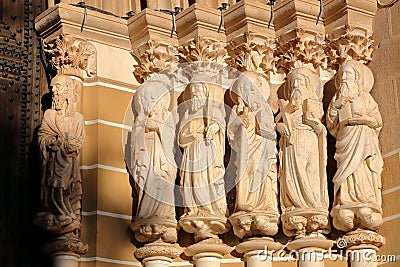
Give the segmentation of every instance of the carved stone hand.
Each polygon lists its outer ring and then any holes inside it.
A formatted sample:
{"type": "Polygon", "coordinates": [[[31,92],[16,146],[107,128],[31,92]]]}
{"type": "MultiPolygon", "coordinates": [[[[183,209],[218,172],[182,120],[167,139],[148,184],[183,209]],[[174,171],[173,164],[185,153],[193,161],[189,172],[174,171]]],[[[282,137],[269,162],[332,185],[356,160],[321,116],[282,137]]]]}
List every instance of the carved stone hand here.
{"type": "Polygon", "coordinates": [[[277,129],[280,134],[287,137],[289,136],[289,131],[287,127],[284,123],[277,123],[276,126],[277,129]]]}
{"type": "Polygon", "coordinates": [[[213,139],[214,135],[218,132],[219,128],[218,124],[216,123],[214,123],[210,125],[207,129],[206,135],[206,139],[213,139]]]}

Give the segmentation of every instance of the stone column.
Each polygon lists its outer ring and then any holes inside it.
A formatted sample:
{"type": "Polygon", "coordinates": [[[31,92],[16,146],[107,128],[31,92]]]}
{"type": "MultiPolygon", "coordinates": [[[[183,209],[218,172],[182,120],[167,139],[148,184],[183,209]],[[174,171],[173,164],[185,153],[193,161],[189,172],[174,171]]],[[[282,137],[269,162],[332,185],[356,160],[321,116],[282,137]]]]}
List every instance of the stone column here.
{"type": "Polygon", "coordinates": [[[231,253],[232,248],[222,242],[221,240],[212,238],[214,239],[208,239],[201,241],[186,248],[184,252],[187,257],[192,257],[195,262],[195,267],[219,267],[222,259],[224,255],[231,253]]]}
{"type": "Polygon", "coordinates": [[[346,249],[346,255],[348,260],[351,264],[351,267],[377,267],[376,256],[380,246],[384,245],[385,241],[384,237],[380,235],[373,231],[367,230],[363,230],[360,229],[346,233],[342,238],[337,240],[337,244],[341,247],[346,249]]]}
{"type": "Polygon", "coordinates": [[[352,267],[377,267],[376,257],[377,253],[378,252],[374,249],[370,248],[368,249],[364,249],[348,250],[347,253],[348,261],[350,262],[351,266],[352,267]]]}
{"type": "Polygon", "coordinates": [[[243,242],[236,246],[236,251],[242,254],[244,254],[243,257],[246,263],[246,267],[272,267],[273,255],[275,252],[281,250],[283,247],[283,245],[274,241],[273,239],[268,237],[262,238],[251,238],[248,240],[243,242]]]}
{"type": "Polygon", "coordinates": [[[296,239],[290,242],[287,247],[290,250],[294,250],[298,251],[299,259],[299,267],[324,267],[324,257],[333,245],[334,242],[331,240],[327,240],[325,237],[316,235],[315,237],[308,237],[296,239]]]}
{"type": "Polygon", "coordinates": [[[55,267],[78,267],[78,263],[79,255],[66,255],[60,254],[62,255],[53,255],[52,258],[52,266],[55,267]]]}

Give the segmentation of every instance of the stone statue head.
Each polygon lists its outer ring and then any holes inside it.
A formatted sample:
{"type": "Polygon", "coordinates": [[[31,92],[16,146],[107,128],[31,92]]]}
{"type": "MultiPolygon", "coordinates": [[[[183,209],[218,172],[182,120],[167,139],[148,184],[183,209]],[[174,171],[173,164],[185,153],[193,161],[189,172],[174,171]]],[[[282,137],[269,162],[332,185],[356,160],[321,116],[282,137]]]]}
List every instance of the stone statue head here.
{"type": "Polygon", "coordinates": [[[287,85],[284,92],[285,99],[289,100],[296,99],[300,100],[311,99],[322,100],[323,93],[323,89],[319,77],[312,71],[306,68],[302,67],[300,68],[295,68],[288,74],[287,79],[287,85]]]}
{"type": "Polygon", "coordinates": [[[152,114],[152,112],[161,112],[169,109],[170,101],[170,97],[168,88],[166,84],[160,81],[149,80],[142,85],[137,92],[134,97],[135,110],[139,116],[148,116],[152,114]]]}
{"type": "Polygon", "coordinates": [[[206,105],[207,98],[209,97],[209,90],[206,84],[210,79],[209,77],[203,74],[197,74],[193,76],[188,85],[188,88],[190,96],[190,108],[192,112],[194,112],[202,108],[206,105]]]}
{"type": "Polygon", "coordinates": [[[374,81],[372,72],[369,68],[358,61],[354,60],[348,60],[343,63],[340,67],[337,74],[335,81],[336,87],[340,96],[355,97],[365,92],[369,92],[372,88],[374,81]]]}
{"type": "Polygon", "coordinates": [[[242,102],[252,109],[251,110],[255,112],[259,110],[263,104],[267,102],[270,94],[270,88],[268,83],[266,79],[262,74],[252,71],[246,71],[233,83],[231,91],[231,98],[235,104],[242,104],[242,102]]]}
{"type": "Polygon", "coordinates": [[[71,115],[76,111],[75,108],[78,97],[73,81],[69,76],[63,75],[57,75],[52,79],[50,84],[52,88],[51,90],[53,98],[52,103],[52,109],[56,110],[57,112],[61,113],[65,112],[66,115],[71,115]]]}

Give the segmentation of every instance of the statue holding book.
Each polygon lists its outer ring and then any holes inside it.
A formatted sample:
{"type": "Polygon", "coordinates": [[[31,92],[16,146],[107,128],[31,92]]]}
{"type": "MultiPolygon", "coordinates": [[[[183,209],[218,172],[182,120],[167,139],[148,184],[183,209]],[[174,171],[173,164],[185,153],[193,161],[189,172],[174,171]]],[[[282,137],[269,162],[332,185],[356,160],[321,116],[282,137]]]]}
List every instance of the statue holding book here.
{"type": "Polygon", "coordinates": [[[295,68],[288,76],[284,92],[285,98],[279,100],[280,111],[276,119],[278,131],[281,135],[280,142],[280,198],[284,233],[288,236],[304,237],[312,233],[319,234],[329,232],[328,208],[329,204],[327,188],[326,171],[326,130],[321,121],[324,115],[322,105],[322,90],[321,81],[315,73],[306,68],[295,68]]]}
{"type": "Polygon", "coordinates": [[[331,213],[335,228],[347,232],[358,228],[371,230],[375,230],[382,223],[381,194],[381,174],[383,166],[378,137],[382,124],[382,119],[377,104],[369,93],[373,85],[373,75],[370,69],[358,61],[350,60],[343,63],[338,72],[336,79],[337,91],[330,104],[327,115],[327,125],[330,132],[336,139],[336,148],[335,159],[337,163],[337,171],[333,179],[334,185],[334,205],[331,213]]]}

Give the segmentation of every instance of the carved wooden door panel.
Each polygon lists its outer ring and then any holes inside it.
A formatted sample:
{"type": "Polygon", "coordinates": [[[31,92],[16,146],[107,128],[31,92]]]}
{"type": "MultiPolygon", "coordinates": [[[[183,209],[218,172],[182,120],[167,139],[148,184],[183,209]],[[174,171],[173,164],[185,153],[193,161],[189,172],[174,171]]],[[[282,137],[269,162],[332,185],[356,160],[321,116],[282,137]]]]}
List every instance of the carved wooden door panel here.
{"type": "Polygon", "coordinates": [[[47,83],[40,59],[40,47],[34,29],[34,19],[41,11],[46,9],[46,0],[0,0],[0,149],[1,153],[0,168],[1,197],[0,227],[1,255],[0,266],[46,266],[45,258],[41,252],[41,230],[33,226],[33,217],[38,205],[40,180],[31,164],[36,157],[31,145],[35,127],[40,123],[41,113],[41,96],[47,92],[47,83]]]}

